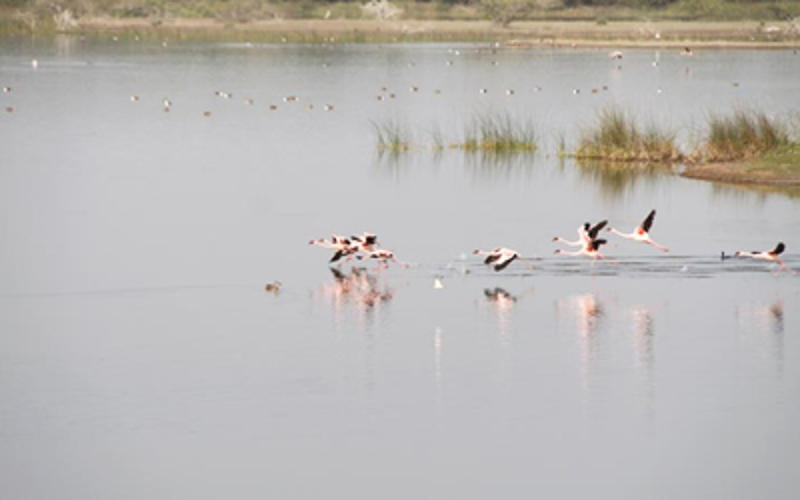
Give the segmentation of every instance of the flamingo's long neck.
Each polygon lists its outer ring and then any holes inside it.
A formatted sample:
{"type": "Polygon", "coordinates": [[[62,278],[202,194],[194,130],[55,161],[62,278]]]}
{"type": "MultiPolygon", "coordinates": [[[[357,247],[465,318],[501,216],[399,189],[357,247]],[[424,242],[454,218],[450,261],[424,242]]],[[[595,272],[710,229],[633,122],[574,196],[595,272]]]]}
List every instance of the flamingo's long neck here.
{"type": "Polygon", "coordinates": [[[614,228],[609,228],[608,231],[618,236],[629,239],[633,239],[635,237],[635,233],[623,233],[614,228]]]}
{"type": "Polygon", "coordinates": [[[583,240],[579,239],[580,240],[571,241],[557,236],[556,240],[567,245],[572,246],[579,246],[584,244],[583,240]]]}

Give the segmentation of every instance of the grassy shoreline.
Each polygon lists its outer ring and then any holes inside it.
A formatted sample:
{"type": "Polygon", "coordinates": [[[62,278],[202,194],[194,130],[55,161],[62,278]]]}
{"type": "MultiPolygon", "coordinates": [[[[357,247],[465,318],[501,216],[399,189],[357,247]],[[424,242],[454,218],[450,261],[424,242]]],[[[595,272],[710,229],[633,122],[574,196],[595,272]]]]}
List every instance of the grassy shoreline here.
{"type": "Polygon", "coordinates": [[[792,144],[745,160],[730,162],[708,163],[689,165],[681,175],[690,178],[733,184],[748,184],[752,185],[793,187],[800,186],[800,145],[792,144]]]}
{"type": "Polygon", "coordinates": [[[696,21],[626,21],[598,23],[587,21],[519,21],[506,27],[484,20],[417,20],[387,21],[344,19],[300,19],[268,20],[239,23],[199,18],[169,18],[157,21],[141,18],[84,17],[68,30],[58,31],[45,25],[32,28],[21,21],[8,18],[0,18],[0,36],[45,36],[65,33],[86,36],[116,35],[122,37],[162,38],[231,41],[288,41],[323,42],[332,38],[344,42],[470,41],[501,41],[512,47],[563,46],[602,47],[678,47],[689,44],[697,48],[800,48],[800,36],[784,34],[777,35],[764,32],[764,25],[756,21],[730,21],[718,22],[696,21]]]}

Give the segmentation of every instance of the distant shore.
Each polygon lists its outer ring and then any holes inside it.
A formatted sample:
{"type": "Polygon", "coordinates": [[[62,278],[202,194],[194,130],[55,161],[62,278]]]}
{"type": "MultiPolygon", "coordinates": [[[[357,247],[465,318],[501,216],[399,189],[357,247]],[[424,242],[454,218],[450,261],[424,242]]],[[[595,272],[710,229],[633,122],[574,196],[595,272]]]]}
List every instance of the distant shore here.
{"type": "MultiPolygon", "coordinates": [[[[466,20],[408,20],[386,21],[341,19],[275,20],[240,23],[224,23],[213,19],[177,18],[162,19],[95,17],[79,19],[75,25],[61,33],[89,36],[112,35],[153,38],[271,41],[290,41],[311,42],[335,40],[345,42],[474,41],[498,41],[513,47],[567,46],[586,47],[627,47],[670,48],[690,45],[696,48],[735,49],[739,48],[768,49],[800,48],[800,35],[766,30],[765,24],[753,21],[710,22],[688,21],[623,21],[602,23],[583,21],[520,21],[504,27],[490,21],[466,20]]],[[[41,36],[60,32],[38,32],[34,30],[32,34],[41,36]]],[[[6,29],[6,34],[23,34],[6,29]]]]}

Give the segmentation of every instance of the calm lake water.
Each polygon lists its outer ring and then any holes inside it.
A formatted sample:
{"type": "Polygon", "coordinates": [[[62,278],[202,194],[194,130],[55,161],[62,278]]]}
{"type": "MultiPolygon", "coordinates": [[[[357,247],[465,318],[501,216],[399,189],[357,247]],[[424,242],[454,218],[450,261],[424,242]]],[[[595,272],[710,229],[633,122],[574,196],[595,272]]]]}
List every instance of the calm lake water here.
{"type": "Polygon", "coordinates": [[[784,240],[788,264],[800,270],[800,197],[683,179],[664,169],[640,173],[584,167],[553,155],[561,135],[571,144],[599,110],[613,102],[638,117],[675,129],[685,145],[702,132],[707,115],[749,106],[783,118],[800,107],[800,56],[788,51],[699,51],[690,59],[674,51],[626,50],[623,61],[611,61],[604,50],[496,50],[486,45],[344,45],[322,46],[60,41],[4,43],[0,48],[0,84],[14,89],[0,96],[2,109],[0,163],[0,495],[3,499],[280,498],[796,498],[800,457],[800,280],[761,262],[719,261],[719,251],[767,249],[784,240]],[[456,142],[474,118],[490,112],[531,121],[541,144],[537,154],[498,158],[429,149],[433,130],[456,142]],[[605,251],[619,265],[597,264],[553,255],[555,234],[573,239],[579,223],[604,219],[629,232],[653,207],[659,211],[651,235],[671,249],[670,254],[614,237],[605,251]],[[411,269],[330,272],[327,251],[306,244],[310,238],[374,231],[411,269]],[[417,149],[404,155],[378,155],[373,122],[406,125],[417,149]],[[534,258],[495,274],[469,253],[502,244],[534,258]],[[284,283],[278,295],[263,291],[273,279],[284,283]],[[171,113],[161,111],[164,97],[173,101],[171,113]]]}

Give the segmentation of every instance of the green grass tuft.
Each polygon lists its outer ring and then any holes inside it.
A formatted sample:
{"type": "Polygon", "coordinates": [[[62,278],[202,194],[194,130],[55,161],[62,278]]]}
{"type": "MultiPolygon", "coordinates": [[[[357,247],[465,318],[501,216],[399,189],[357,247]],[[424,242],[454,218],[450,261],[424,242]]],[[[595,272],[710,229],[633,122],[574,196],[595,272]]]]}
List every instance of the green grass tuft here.
{"type": "Polygon", "coordinates": [[[485,115],[477,118],[468,126],[464,134],[463,142],[454,146],[469,152],[487,152],[498,153],[531,152],[535,151],[537,147],[536,136],[533,126],[528,122],[521,122],[514,120],[508,115],[499,116],[493,115],[485,115]]]}
{"type": "Polygon", "coordinates": [[[679,161],[684,157],[675,144],[675,133],[670,131],[664,131],[654,124],[649,125],[643,130],[637,123],[617,108],[609,107],[600,111],[595,125],[583,131],[577,151],[572,155],[579,159],[604,160],[619,162],[635,161],[640,162],[672,162],[679,161]]]}
{"type": "Polygon", "coordinates": [[[731,161],[740,160],[753,157],[791,143],[788,128],[785,124],[776,119],[770,119],[764,112],[738,110],[729,116],[711,115],[709,119],[708,135],[692,155],[694,159],[708,162],[731,161]]]}

